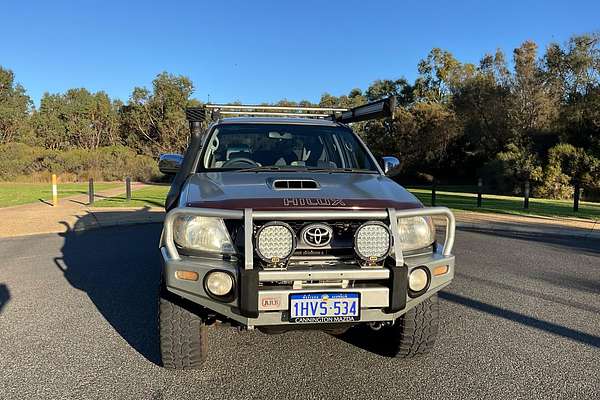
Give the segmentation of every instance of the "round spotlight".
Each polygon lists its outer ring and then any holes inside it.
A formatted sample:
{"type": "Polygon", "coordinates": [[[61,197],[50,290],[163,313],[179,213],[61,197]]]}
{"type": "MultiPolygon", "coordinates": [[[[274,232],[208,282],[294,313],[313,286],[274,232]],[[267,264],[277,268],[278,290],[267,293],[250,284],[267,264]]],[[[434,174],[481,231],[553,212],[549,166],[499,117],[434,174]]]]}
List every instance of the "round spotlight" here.
{"type": "Polygon", "coordinates": [[[296,246],[296,237],[294,232],[290,226],[282,222],[271,222],[262,226],[258,231],[256,235],[256,250],[259,257],[269,263],[275,264],[284,261],[291,256],[296,246]]]}
{"type": "Polygon", "coordinates": [[[426,292],[429,287],[430,281],[430,274],[429,270],[425,267],[417,267],[410,272],[408,281],[409,291],[409,295],[412,297],[416,297],[426,292]]]}
{"type": "Polygon", "coordinates": [[[388,227],[380,221],[370,221],[363,224],[356,230],[355,234],[354,243],[355,251],[360,258],[370,263],[381,261],[387,257],[391,249],[392,239],[391,233],[388,227]]]}
{"type": "Polygon", "coordinates": [[[210,271],[206,276],[204,282],[206,290],[212,295],[218,297],[224,297],[228,295],[232,292],[234,285],[234,279],[229,273],[221,271],[210,271]]]}

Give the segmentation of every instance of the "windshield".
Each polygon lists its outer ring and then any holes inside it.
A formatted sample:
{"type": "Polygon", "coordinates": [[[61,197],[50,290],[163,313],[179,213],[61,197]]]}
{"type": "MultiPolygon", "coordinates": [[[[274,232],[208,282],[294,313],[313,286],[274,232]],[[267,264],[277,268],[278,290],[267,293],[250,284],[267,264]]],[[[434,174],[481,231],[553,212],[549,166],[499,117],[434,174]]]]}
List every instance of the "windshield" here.
{"type": "Polygon", "coordinates": [[[321,169],[329,171],[338,171],[359,170],[363,172],[378,172],[372,159],[351,131],[345,128],[308,125],[252,124],[228,124],[217,127],[206,147],[202,164],[206,170],[221,170],[236,169],[243,170],[268,169],[321,169]]]}

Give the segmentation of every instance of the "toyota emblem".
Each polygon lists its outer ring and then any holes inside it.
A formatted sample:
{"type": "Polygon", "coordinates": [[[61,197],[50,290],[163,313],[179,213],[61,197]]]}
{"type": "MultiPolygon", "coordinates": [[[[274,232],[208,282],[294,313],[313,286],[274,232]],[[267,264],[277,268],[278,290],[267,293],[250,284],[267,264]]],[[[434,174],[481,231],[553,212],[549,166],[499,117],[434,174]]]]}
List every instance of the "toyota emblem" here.
{"type": "Polygon", "coordinates": [[[327,245],[331,242],[333,234],[333,230],[330,226],[323,224],[311,224],[304,228],[302,232],[302,237],[305,243],[311,246],[316,247],[322,247],[327,245]]]}

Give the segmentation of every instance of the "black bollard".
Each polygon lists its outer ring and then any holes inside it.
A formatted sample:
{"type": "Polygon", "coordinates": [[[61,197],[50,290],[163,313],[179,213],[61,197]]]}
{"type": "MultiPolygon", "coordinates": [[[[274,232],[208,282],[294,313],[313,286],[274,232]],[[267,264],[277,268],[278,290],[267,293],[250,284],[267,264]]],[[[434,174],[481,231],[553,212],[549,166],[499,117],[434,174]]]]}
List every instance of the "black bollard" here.
{"type": "Polygon", "coordinates": [[[573,210],[574,212],[578,212],[579,208],[580,194],[580,184],[578,180],[577,179],[574,183],[574,201],[573,210]]]}
{"type": "Polygon", "coordinates": [[[482,204],[482,194],[483,182],[482,178],[479,178],[478,181],[477,185],[478,189],[477,196],[477,207],[480,208],[481,208],[482,204]]]}
{"type": "Polygon", "coordinates": [[[529,205],[530,187],[530,183],[528,179],[527,179],[524,184],[524,209],[529,209],[529,205]]]}
{"type": "Polygon", "coordinates": [[[131,198],[131,178],[129,177],[127,177],[125,181],[126,185],[126,201],[129,202],[130,202],[131,198]]]}
{"type": "Polygon", "coordinates": [[[431,202],[431,206],[436,206],[436,193],[437,181],[434,179],[432,182],[431,202]]]}
{"type": "Polygon", "coordinates": [[[89,200],[88,204],[91,205],[95,204],[94,203],[94,185],[93,178],[89,178],[89,185],[88,192],[89,200]]]}

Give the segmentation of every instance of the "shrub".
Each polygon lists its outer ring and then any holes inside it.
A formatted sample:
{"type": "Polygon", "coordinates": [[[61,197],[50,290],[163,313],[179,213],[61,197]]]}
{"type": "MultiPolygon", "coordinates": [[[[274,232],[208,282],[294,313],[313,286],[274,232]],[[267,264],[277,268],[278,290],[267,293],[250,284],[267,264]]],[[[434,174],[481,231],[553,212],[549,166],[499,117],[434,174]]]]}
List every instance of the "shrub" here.
{"type": "Polygon", "coordinates": [[[542,197],[563,199],[572,197],[574,192],[574,184],[577,180],[581,187],[591,193],[595,190],[600,189],[600,159],[595,157],[584,149],[576,147],[570,144],[563,143],[557,145],[550,149],[549,154],[548,163],[544,172],[544,184],[538,189],[538,194],[542,197]]]}
{"type": "Polygon", "coordinates": [[[19,143],[11,143],[0,145],[0,180],[20,180],[27,179],[35,181],[48,178],[52,173],[59,174],[63,181],[72,180],[85,180],[89,178],[103,181],[124,180],[127,176],[138,181],[150,181],[160,176],[156,161],[151,157],[139,155],[126,147],[118,145],[99,148],[95,150],[75,149],[64,151],[51,150],[19,143]]]}

